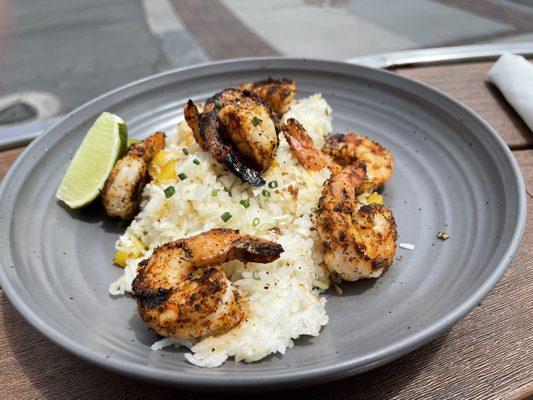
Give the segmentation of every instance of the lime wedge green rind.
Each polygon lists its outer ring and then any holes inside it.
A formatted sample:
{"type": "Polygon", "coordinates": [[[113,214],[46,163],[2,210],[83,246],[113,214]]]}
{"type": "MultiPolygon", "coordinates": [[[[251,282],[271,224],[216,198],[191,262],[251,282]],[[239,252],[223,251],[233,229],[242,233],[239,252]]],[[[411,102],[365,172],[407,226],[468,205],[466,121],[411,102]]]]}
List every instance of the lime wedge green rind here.
{"type": "Polygon", "coordinates": [[[127,126],[124,121],[123,121],[119,123],[119,133],[121,144],[121,146],[118,158],[122,158],[126,153],[129,147],[128,131],[127,126]]]}
{"type": "Polygon", "coordinates": [[[56,198],[64,202],[71,208],[80,208],[87,205],[97,198],[103,187],[115,163],[127,151],[127,128],[125,122],[119,117],[113,114],[104,112],[98,118],[90,129],[74,156],[70,165],[56,193],[56,198]]]}

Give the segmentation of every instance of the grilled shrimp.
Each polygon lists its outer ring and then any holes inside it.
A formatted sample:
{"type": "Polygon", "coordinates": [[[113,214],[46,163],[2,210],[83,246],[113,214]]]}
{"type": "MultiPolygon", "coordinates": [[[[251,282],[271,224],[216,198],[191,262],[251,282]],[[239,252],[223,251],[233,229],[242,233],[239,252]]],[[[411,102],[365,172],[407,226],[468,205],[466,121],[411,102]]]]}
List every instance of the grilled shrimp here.
{"type": "Polygon", "coordinates": [[[395,222],[391,210],[384,206],[376,204],[364,205],[357,200],[357,194],[365,183],[365,168],[363,164],[351,164],[331,176],[324,184],[323,192],[319,202],[316,226],[324,248],[324,260],[327,267],[331,272],[337,274],[344,280],[355,281],[362,278],[379,277],[392,263],[396,248],[397,231],[395,222]]]}
{"type": "Polygon", "coordinates": [[[148,165],[155,154],[165,146],[165,134],[162,132],[157,132],[140,143],[134,144],[130,147],[126,155],[117,161],[112,170],[104,186],[102,193],[102,200],[106,213],[111,217],[119,217],[126,221],[131,220],[139,211],[142,192],[148,180],[148,165]]]}
{"type": "Polygon", "coordinates": [[[276,119],[267,103],[256,94],[247,90],[226,89],[206,101],[201,114],[190,99],[184,110],[185,119],[191,128],[198,143],[218,161],[222,163],[243,180],[254,186],[260,186],[265,184],[259,173],[268,169],[275,157],[279,142],[278,137],[279,130],[276,119]]]}
{"type": "Polygon", "coordinates": [[[363,192],[378,188],[390,179],[392,175],[394,164],[391,152],[379,144],[363,136],[352,133],[347,133],[343,134],[335,134],[328,137],[322,151],[332,157],[334,161],[340,165],[344,166],[356,163],[364,163],[366,167],[367,179],[362,188],[363,192]]]}
{"type": "Polygon", "coordinates": [[[235,327],[247,316],[247,300],[225,275],[221,263],[237,259],[246,262],[268,263],[277,259],[283,251],[282,246],[273,242],[253,236],[241,234],[237,231],[226,229],[213,229],[199,235],[167,243],[155,249],[151,257],[140,263],[138,274],[133,283],[133,294],[137,302],[140,315],[158,334],[165,336],[171,335],[184,339],[193,339],[225,333],[235,327]]]}
{"type": "Polygon", "coordinates": [[[206,150],[204,142],[201,134],[199,129],[200,117],[200,113],[198,109],[190,99],[189,99],[184,109],[184,117],[187,123],[191,129],[193,133],[195,140],[202,149],[206,150]]]}
{"type": "Polygon", "coordinates": [[[296,94],[296,83],[289,79],[284,78],[280,79],[275,79],[270,77],[265,80],[247,83],[242,83],[237,87],[240,89],[246,89],[255,92],[269,103],[274,113],[279,117],[280,117],[289,110],[290,103],[294,98],[296,94]]]}
{"type": "Polygon", "coordinates": [[[343,166],[362,162],[366,167],[366,180],[359,188],[360,192],[376,190],[391,178],[393,170],[393,158],[389,151],[377,143],[365,137],[351,133],[333,135],[329,136],[322,151],[315,147],[313,142],[301,124],[291,117],[286,124],[282,125],[282,130],[293,154],[307,170],[318,171],[327,166],[333,174],[340,171],[343,166]]]}

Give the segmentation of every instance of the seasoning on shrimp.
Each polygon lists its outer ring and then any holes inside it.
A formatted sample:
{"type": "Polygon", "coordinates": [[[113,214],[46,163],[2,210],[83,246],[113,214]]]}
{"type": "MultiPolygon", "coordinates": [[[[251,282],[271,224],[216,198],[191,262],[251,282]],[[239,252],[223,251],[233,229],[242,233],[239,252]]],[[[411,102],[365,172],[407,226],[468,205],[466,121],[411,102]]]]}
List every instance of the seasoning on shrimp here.
{"type": "Polygon", "coordinates": [[[125,156],[116,162],[104,186],[102,193],[102,200],[104,208],[107,214],[112,217],[119,217],[126,221],[130,220],[139,212],[142,192],[149,179],[148,170],[148,165],[156,153],[165,146],[165,134],[162,132],[157,132],[143,141],[132,145],[125,156]]]}
{"type": "Polygon", "coordinates": [[[132,285],[133,292],[142,319],[150,325],[155,332],[163,336],[173,336],[184,339],[193,339],[225,333],[240,323],[246,316],[246,299],[225,275],[221,264],[233,260],[248,262],[270,263],[278,258],[283,251],[282,245],[254,236],[241,234],[237,231],[226,229],[213,229],[195,236],[167,243],[157,248],[150,257],[139,264],[138,274],[132,285]]]}
{"type": "Polygon", "coordinates": [[[326,167],[333,173],[339,172],[345,166],[360,163],[365,165],[366,171],[365,181],[360,185],[359,192],[370,192],[378,189],[392,177],[394,163],[390,151],[373,141],[363,136],[350,133],[330,135],[327,140],[322,150],[317,148],[303,126],[295,118],[290,118],[281,128],[293,154],[307,170],[318,171],[326,167]]]}
{"type": "Polygon", "coordinates": [[[261,177],[260,173],[268,169],[276,156],[276,151],[279,143],[278,136],[279,127],[277,121],[268,103],[257,94],[248,90],[230,89],[225,89],[207,100],[201,113],[193,102],[189,100],[184,109],[185,118],[192,130],[196,141],[204,149],[210,152],[217,161],[223,164],[242,180],[253,186],[261,186],[266,183],[261,177]]]}
{"type": "Polygon", "coordinates": [[[339,275],[343,280],[354,281],[364,278],[375,278],[380,276],[392,263],[396,249],[397,229],[391,210],[382,205],[376,204],[364,205],[357,200],[357,192],[364,183],[366,173],[363,165],[349,165],[333,175],[325,182],[322,196],[319,201],[318,214],[316,224],[324,249],[324,262],[330,271],[339,275]]]}
{"type": "Polygon", "coordinates": [[[270,77],[264,80],[248,83],[241,83],[238,88],[240,89],[252,91],[256,93],[269,103],[273,111],[277,116],[281,116],[289,110],[289,107],[296,94],[296,83],[289,79],[284,78],[280,79],[275,79],[270,77]]]}

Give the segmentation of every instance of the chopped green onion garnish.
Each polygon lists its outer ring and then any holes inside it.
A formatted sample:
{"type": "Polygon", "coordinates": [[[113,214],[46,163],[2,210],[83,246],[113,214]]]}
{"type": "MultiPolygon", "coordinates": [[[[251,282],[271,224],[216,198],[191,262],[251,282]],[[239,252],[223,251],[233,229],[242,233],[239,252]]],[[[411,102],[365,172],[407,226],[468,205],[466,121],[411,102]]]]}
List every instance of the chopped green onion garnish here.
{"type": "Polygon", "coordinates": [[[228,197],[232,197],[232,194],[230,189],[226,187],[223,188],[223,190],[230,196],[228,197]]]}
{"type": "Polygon", "coordinates": [[[254,270],[252,274],[253,279],[258,280],[260,279],[259,272],[258,270],[254,270]]]}
{"type": "Polygon", "coordinates": [[[253,225],[254,227],[258,225],[259,225],[260,221],[260,219],[258,218],[254,218],[254,219],[252,223],[252,227],[253,225]]]}
{"type": "Polygon", "coordinates": [[[165,196],[167,199],[171,197],[175,194],[175,188],[173,186],[169,186],[164,190],[165,196]]]}
{"type": "Polygon", "coordinates": [[[232,215],[227,211],[223,213],[220,217],[225,223],[230,219],[232,218],[232,215]]]}
{"type": "Polygon", "coordinates": [[[262,189],[262,195],[267,198],[271,196],[270,192],[268,190],[264,189],[263,191],[262,189]]]}
{"type": "Polygon", "coordinates": [[[211,197],[216,197],[218,193],[220,190],[218,189],[213,189],[211,193],[211,197]]]}
{"type": "Polygon", "coordinates": [[[200,163],[201,162],[197,159],[194,159],[193,162],[195,165],[199,165],[200,163]]]}
{"type": "Polygon", "coordinates": [[[218,99],[214,101],[215,105],[215,106],[217,109],[221,109],[222,108],[222,104],[220,100],[219,101],[218,99]]]}
{"type": "Polygon", "coordinates": [[[188,155],[189,153],[188,149],[187,148],[183,148],[182,150],[185,155],[188,155]]]}
{"type": "Polygon", "coordinates": [[[318,210],[316,206],[312,207],[310,210],[312,211],[310,212],[317,213],[318,211],[318,210]]]}
{"type": "Polygon", "coordinates": [[[250,204],[249,200],[245,199],[244,199],[240,201],[240,203],[243,207],[247,209],[248,207],[249,209],[250,204]]]}
{"type": "Polygon", "coordinates": [[[117,221],[117,227],[122,228],[125,226],[126,226],[125,220],[124,222],[121,218],[120,220],[117,221]]]}
{"type": "Polygon", "coordinates": [[[182,181],[188,178],[186,174],[185,173],[181,173],[179,174],[178,175],[178,176],[182,181]]]}
{"type": "Polygon", "coordinates": [[[252,120],[253,125],[256,127],[258,126],[261,121],[260,119],[255,116],[254,116],[252,120]]]}
{"type": "Polygon", "coordinates": [[[275,179],[274,181],[270,181],[268,184],[268,187],[272,189],[274,189],[278,187],[278,183],[275,179]]]}

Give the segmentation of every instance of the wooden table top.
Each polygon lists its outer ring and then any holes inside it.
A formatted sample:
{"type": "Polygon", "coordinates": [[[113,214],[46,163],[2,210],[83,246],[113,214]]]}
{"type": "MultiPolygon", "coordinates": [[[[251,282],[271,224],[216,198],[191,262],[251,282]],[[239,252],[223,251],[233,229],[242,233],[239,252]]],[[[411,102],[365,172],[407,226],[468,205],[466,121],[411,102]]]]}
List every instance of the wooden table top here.
{"type": "MultiPolygon", "coordinates": [[[[290,398],[321,399],[515,399],[533,396],[532,368],[533,364],[533,300],[533,134],[494,88],[484,83],[484,76],[491,63],[470,63],[466,64],[398,69],[397,73],[425,82],[459,99],[483,117],[502,135],[513,151],[520,164],[528,192],[528,211],[526,227],[522,242],[512,264],[494,289],[475,309],[447,332],[432,342],[392,363],[361,375],[319,387],[289,392],[290,398]]],[[[0,397],[7,399],[32,399],[39,398],[62,399],[168,399],[172,398],[189,399],[210,397],[189,392],[166,388],[125,378],[93,366],[65,352],[32,329],[13,308],[0,289],[0,397]]],[[[0,180],[15,159],[22,149],[0,152],[0,180]]]]}

